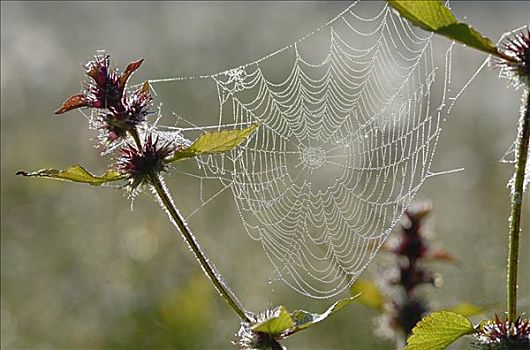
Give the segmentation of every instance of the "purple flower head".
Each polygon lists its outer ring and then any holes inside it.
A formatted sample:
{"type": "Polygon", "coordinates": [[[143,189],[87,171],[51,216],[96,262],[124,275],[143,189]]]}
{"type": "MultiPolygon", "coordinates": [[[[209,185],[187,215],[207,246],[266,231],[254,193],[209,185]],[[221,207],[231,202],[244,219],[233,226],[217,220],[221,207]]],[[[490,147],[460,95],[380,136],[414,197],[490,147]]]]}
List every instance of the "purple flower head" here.
{"type": "Polygon", "coordinates": [[[120,172],[127,175],[129,182],[129,187],[133,190],[137,189],[140,185],[151,183],[152,178],[162,172],[167,170],[167,161],[176,149],[173,143],[169,142],[161,142],[158,137],[154,138],[150,133],[145,138],[142,148],[140,149],[134,145],[128,145],[120,149],[121,157],[117,160],[116,167],[120,172]]]}

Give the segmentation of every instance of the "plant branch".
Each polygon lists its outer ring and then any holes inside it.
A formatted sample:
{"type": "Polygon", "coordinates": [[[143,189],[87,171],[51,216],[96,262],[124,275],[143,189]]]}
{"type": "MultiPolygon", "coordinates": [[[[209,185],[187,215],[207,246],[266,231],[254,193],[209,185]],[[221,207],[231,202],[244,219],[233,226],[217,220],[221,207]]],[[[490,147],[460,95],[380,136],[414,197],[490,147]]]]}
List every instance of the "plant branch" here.
{"type": "Polygon", "coordinates": [[[173,224],[178,227],[189,246],[192,250],[195,256],[199,262],[203,270],[207,275],[217,290],[229,305],[239,316],[243,321],[250,322],[249,318],[241,304],[234,294],[222,279],[221,275],[217,272],[215,268],[205,255],[191,231],[184,219],[175,206],[164,184],[158,174],[151,177],[152,185],[160,200],[160,204],[164,208],[173,224]]]}
{"type": "MultiPolygon", "coordinates": [[[[157,174],[153,174],[150,178],[150,182],[154,191],[158,197],[160,205],[168,215],[171,221],[180,231],[184,239],[191,249],[202,268],[216,289],[224,299],[243,321],[251,322],[241,304],[230,288],[226,284],[222,279],[222,276],[217,271],[213,264],[209,261],[186,222],[176,207],[161,177],[157,174]]],[[[138,148],[141,149],[142,145],[137,131],[135,128],[129,131],[138,148]]]]}
{"type": "Polygon", "coordinates": [[[134,127],[128,130],[134,141],[139,151],[140,150],[142,149],[142,145],[137,129],[134,127]]]}
{"type": "Polygon", "coordinates": [[[509,245],[507,284],[507,298],[508,322],[514,322],[517,314],[517,275],[518,265],[519,245],[521,226],[521,216],[525,176],[525,172],[529,146],[530,134],[530,92],[527,86],[523,100],[523,109],[519,127],[517,142],[517,154],[512,191],[511,205],[509,245]]]}

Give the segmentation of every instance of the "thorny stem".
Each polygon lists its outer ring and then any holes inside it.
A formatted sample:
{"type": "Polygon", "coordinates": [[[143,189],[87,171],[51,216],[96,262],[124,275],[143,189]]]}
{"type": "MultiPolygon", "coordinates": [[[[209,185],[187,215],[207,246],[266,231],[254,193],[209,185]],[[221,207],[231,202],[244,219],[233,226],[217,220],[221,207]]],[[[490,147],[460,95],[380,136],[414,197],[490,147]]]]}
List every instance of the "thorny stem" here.
{"type": "MultiPolygon", "coordinates": [[[[159,175],[152,175],[150,178],[151,185],[159,198],[161,205],[168,215],[172,223],[178,227],[184,238],[199,262],[203,270],[207,275],[217,290],[229,305],[238,315],[244,322],[251,322],[241,304],[230,288],[226,284],[222,279],[221,275],[217,272],[213,264],[208,260],[198,242],[188,226],[185,220],[179,212],[174,203],[164,183],[159,175]]],[[[131,129],[130,133],[139,149],[142,147],[138,133],[136,129],[131,129]]]]}
{"type": "Polygon", "coordinates": [[[517,275],[520,233],[521,229],[521,216],[526,165],[529,146],[530,134],[530,92],[528,86],[525,91],[525,97],[523,97],[524,108],[519,127],[517,158],[515,168],[514,179],[512,191],[511,205],[509,245],[507,284],[507,298],[508,322],[514,322],[517,314],[517,275]]]}

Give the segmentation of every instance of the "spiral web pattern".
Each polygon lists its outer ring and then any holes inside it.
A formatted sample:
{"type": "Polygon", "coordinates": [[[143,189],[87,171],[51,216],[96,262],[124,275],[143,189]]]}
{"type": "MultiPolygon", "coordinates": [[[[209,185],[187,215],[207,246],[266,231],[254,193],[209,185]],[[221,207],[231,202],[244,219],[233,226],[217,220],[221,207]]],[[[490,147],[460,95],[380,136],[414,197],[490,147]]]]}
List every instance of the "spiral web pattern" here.
{"type": "Polygon", "coordinates": [[[217,87],[219,100],[219,115],[218,128],[243,128],[257,122],[261,125],[246,144],[225,155],[205,156],[198,159],[197,163],[204,179],[218,178],[225,188],[231,189],[244,226],[253,239],[260,241],[275,270],[275,276],[302,294],[317,298],[326,298],[336,295],[351,285],[377,252],[425,180],[432,175],[429,171],[446,107],[445,93],[450,73],[450,51],[446,52],[445,72],[438,72],[433,60],[433,46],[430,34],[412,27],[384,4],[356,3],[308,36],[259,60],[237,68],[202,78],[213,79],[217,87]],[[284,72],[270,70],[271,60],[289,63],[284,72]]]}

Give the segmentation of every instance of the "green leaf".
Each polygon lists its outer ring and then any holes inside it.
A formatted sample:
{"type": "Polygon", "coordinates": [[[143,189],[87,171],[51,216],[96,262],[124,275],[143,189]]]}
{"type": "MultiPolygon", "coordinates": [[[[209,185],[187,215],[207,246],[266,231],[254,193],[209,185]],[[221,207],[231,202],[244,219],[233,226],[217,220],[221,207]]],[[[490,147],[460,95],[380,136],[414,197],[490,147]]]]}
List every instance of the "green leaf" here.
{"type": "Polygon", "coordinates": [[[378,287],[373,283],[369,281],[365,280],[359,279],[351,286],[350,290],[353,295],[358,294],[360,295],[355,301],[359,303],[379,311],[383,311],[385,300],[378,287]]]}
{"type": "Polygon", "coordinates": [[[228,130],[206,133],[202,135],[190,146],[177,151],[173,157],[167,161],[168,163],[181,160],[192,158],[200,155],[209,154],[225,153],[235,148],[248,138],[258,126],[257,124],[241,130],[228,130]]]}
{"type": "Polygon", "coordinates": [[[357,297],[350,297],[338,301],[321,314],[316,314],[301,310],[297,310],[290,314],[284,306],[280,306],[274,309],[272,316],[270,316],[264,321],[252,325],[251,329],[256,332],[260,332],[269,334],[276,339],[286,337],[312,326],[324,320],[344,307],[352,302],[357,297]]]}
{"type": "Polygon", "coordinates": [[[452,312],[457,313],[464,316],[469,317],[482,314],[483,313],[489,309],[490,307],[479,306],[465,302],[464,302],[446,310],[452,312]]]}
{"type": "Polygon", "coordinates": [[[278,306],[274,311],[274,315],[270,318],[263,322],[257,323],[252,326],[252,330],[256,332],[261,332],[269,334],[273,336],[277,336],[294,327],[295,324],[291,316],[284,306],[278,306]]]}
{"type": "Polygon", "coordinates": [[[289,333],[291,334],[310,327],[324,320],[344,307],[352,302],[357,296],[353,297],[342,299],[336,302],[323,313],[321,314],[316,314],[312,313],[302,310],[298,310],[294,311],[291,315],[293,320],[295,324],[293,328],[289,333]]]}
{"type": "Polygon", "coordinates": [[[471,334],[475,331],[470,321],[464,316],[453,312],[443,311],[439,311],[431,314],[425,317],[416,325],[412,331],[412,335],[408,340],[408,344],[404,350],[442,350],[458,339],[465,335],[471,334]]]}
{"type": "Polygon", "coordinates": [[[96,176],[87,171],[86,169],[79,165],[74,165],[64,170],[52,169],[44,169],[29,173],[23,171],[19,171],[15,174],[30,177],[43,177],[60,180],[78,182],[83,183],[87,183],[91,185],[98,186],[104,183],[120,180],[124,178],[124,175],[113,170],[109,170],[101,176],[96,176]]]}
{"type": "Polygon", "coordinates": [[[491,40],[480,33],[467,24],[458,21],[451,11],[440,1],[418,1],[396,0],[387,0],[390,6],[394,8],[404,17],[414,24],[428,31],[434,32],[461,43],[484,52],[506,59],[497,49],[491,40]]]}

